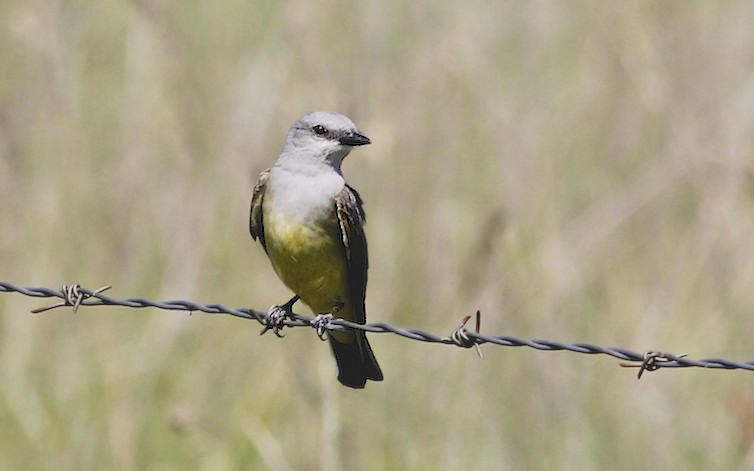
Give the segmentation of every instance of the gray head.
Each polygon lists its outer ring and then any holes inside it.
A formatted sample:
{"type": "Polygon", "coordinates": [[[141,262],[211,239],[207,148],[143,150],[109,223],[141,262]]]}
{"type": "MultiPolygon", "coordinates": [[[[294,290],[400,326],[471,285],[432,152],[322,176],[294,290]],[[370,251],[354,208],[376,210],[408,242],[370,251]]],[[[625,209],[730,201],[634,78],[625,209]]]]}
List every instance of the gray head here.
{"type": "Polygon", "coordinates": [[[288,133],[283,154],[295,155],[307,159],[313,159],[322,160],[339,170],[341,162],[354,146],[370,144],[370,140],[358,131],[354,123],[347,117],[341,114],[333,112],[315,111],[306,114],[293,124],[288,133]]]}

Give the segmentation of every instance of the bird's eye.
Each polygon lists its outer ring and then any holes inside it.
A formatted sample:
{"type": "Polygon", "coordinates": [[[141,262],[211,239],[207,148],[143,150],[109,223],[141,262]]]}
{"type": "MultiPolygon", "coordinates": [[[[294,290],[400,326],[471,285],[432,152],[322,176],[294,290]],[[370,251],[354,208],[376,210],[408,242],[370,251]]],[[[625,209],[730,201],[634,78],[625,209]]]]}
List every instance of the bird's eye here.
{"type": "Polygon", "coordinates": [[[318,135],[322,135],[326,134],[327,131],[324,126],[320,125],[316,125],[311,129],[318,135]]]}

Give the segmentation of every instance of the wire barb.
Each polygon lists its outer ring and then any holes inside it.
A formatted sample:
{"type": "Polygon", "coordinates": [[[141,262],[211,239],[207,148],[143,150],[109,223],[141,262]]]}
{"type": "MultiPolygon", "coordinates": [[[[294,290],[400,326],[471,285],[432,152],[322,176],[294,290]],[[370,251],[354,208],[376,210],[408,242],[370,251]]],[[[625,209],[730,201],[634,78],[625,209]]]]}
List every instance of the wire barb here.
{"type": "Polygon", "coordinates": [[[83,300],[103,292],[112,288],[108,285],[104,286],[92,292],[84,292],[79,284],[68,285],[62,284],[61,295],[63,301],[54,304],[31,310],[31,313],[36,314],[42,313],[57,308],[67,306],[72,306],[73,313],[76,314],[83,300]]]}
{"type": "MultiPolygon", "coordinates": [[[[512,336],[493,336],[480,334],[477,327],[477,333],[459,329],[464,334],[456,336],[461,339],[465,336],[477,344],[485,343],[508,347],[527,347],[542,351],[566,351],[591,355],[598,354],[610,356],[626,362],[621,366],[641,368],[640,373],[661,368],[682,368],[695,367],[699,368],[754,371],[754,361],[737,361],[720,358],[711,358],[696,360],[686,358],[685,354],[677,356],[668,353],[653,355],[641,354],[621,347],[606,347],[585,343],[567,343],[550,340],[524,339],[512,336]]],[[[20,286],[0,280],[0,292],[13,292],[32,297],[61,298],[64,302],[31,311],[37,313],[63,306],[120,306],[130,308],[153,308],[178,311],[198,311],[210,314],[224,314],[258,322],[264,326],[268,325],[268,315],[264,312],[246,308],[232,308],[219,304],[201,304],[187,300],[157,301],[141,298],[114,299],[101,293],[110,287],[104,287],[96,291],[91,291],[80,287],[76,290],[64,289],[60,291],[43,287],[30,287],[20,286]]],[[[354,329],[370,333],[391,333],[411,340],[464,347],[451,339],[420,330],[400,328],[383,323],[359,324],[340,318],[334,318],[323,327],[326,331],[354,329]]],[[[312,327],[312,318],[291,312],[283,321],[281,327],[312,327]]],[[[288,303],[292,304],[299,298],[295,297],[288,303]]]]}
{"type": "MultiPolygon", "coordinates": [[[[457,345],[464,348],[468,348],[475,347],[480,358],[484,358],[480,347],[479,342],[476,338],[472,338],[468,335],[468,331],[465,326],[468,321],[470,320],[471,316],[467,314],[463,319],[459,326],[453,331],[449,337],[443,338],[443,341],[457,345]]],[[[480,334],[481,317],[481,313],[478,309],[476,312],[476,320],[475,333],[480,334]]]]}
{"type": "Polygon", "coordinates": [[[644,371],[655,371],[661,367],[663,363],[668,364],[677,362],[674,358],[683,358],[688,357],[686,353],[675,355],[670,355],[657,351],[647,351],[644,356],[641,362],[626,362],[620,363],[620,367],[638,367],[639,369],[637,379],[641,379],[644,371]]]}

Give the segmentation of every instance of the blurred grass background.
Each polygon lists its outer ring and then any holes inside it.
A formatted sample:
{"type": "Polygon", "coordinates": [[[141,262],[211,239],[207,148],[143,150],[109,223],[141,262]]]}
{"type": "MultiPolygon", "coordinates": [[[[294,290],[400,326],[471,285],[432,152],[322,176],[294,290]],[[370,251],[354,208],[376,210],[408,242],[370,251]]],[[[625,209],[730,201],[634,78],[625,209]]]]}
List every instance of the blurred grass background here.
{"type": "MultiPolygon", "coordinates": [[[[111,296],[194,300],[263,309],[290,297],[247,232],[248,203],[256,176],[276,159],[288,126],[307,110],[324,109],[347,113],[375,143],[350,154],[343,171],[366,201],[371,264],[367,304],[369,321],[449,333],[463,315],[483,310],[483,332],[687,353],[696,358],[753,359],[754,322],[754,8],[750,2],[493,2],[364,0],[187,2],[36,0],[0,4],[0,280],[48,288],[76,282],[92,289],[111,283],[111,296]]],[[[370,337],[387,379],[357,392],[339,386],[328,348],[310,331],[289,331],[284,340],[258,336],[258,325],[227,317],[101,307],[31,316],[28,311],[47,302],[9,294],[0,297],[0,469],[283,469],[754,469],[754,375],[746,373],[672,369],[637,378],[610,358],[487,347],[482,361],[472,351],[422,344],[386,335],[370,337]]]]}

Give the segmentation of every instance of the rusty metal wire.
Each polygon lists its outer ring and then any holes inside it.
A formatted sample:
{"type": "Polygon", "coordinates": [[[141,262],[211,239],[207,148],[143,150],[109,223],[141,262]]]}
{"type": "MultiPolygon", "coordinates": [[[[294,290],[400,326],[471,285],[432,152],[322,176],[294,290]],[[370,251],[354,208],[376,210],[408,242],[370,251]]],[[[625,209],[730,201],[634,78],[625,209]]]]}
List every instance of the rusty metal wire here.
{"type": "MultiPolygon", "coordinates": [[[[567,351],[584,354],[603,354],[622,360],[621,366],[639,368],[638,378],[646,371],[655,371],[662,368],[674,368],[695,367],[713,369],[734,369],[754,371],[754,361],[741,362],[718,358],[695,360],[687,358],[685,354],[674,354],[652,351],[641,353],[618,347],[603,347],[587,343],[567,343],[549,340],[534,339],[530,340],[505,335],[493,336],[479,333],[479,313],[477,313],[477,327],[475,332],[466,331],[465,325],[470,316],[464,319],[458,328],[453,331],[450,336],[440,336],[420,330],[399,328],[383,323],[359,324],[336,318],[319,316],[315,318],[292,313],[281,324],[285,327],[312,327],[329,331],[335,330],[356,329],[371,333],[391,333],[412,340],[458,346],[464,348],[478,347],[484,344],[512,347],[527,347],[543,351],[567,351]]],[[[31,312],[38,313],[67,305],[76,310],[82,306],[118,306],[130,308],[151,308],[192,312],[198,311],[210,314],[225,314],[256,321],[265,326],[262,333],[270,329],[267,312],[243,308],[233,309],[220,304],[202,304],[184,300],[156,301],[143,298],[117,299],[101,294],[109,285],[94,291],[75,285],[64,285],[61,290],[39,287],[18,286],[8,282],[0,281],[0,292],[14,292],[33,297],[63,299],[55,304],[35,309],[31,312]]]]}

